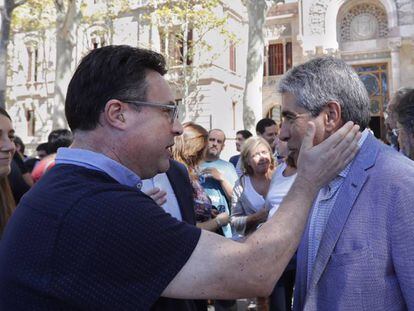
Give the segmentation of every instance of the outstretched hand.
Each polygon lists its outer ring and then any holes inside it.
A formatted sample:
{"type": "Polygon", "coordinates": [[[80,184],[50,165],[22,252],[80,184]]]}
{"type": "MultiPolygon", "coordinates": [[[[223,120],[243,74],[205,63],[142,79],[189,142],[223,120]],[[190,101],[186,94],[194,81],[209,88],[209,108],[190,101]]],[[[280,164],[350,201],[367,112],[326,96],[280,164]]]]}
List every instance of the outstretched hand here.
{"type": "Polygon", "coordinates": [[[298,159],[298,166],[297,177],[319,189],[325,185],[347,166],[346,165],[355,157],[359,149],[358,142],[361,136],[360,127],[352,122],[348,122],[337,131],[321,143],[315,146],[313,145],[313,141],[315,134],[315,124],[309,121],[307,132],[303,140],[298,159]]]}

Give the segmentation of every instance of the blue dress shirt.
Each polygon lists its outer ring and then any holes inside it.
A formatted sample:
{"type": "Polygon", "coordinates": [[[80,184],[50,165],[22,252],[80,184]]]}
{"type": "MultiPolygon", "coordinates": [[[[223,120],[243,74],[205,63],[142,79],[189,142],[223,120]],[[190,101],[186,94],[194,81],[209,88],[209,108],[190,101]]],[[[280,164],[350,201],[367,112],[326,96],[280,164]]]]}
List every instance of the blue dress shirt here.
{"type": "Polygon", "coordinates": [[[103,154],[84,149],[68,148],[59,148],[57,154],[55,162],[57,164],[69,164],[76,165],[106,173],[121,184],[141,189],[142,185],[141,178],[132,171],[118,162],[111,159],[103,154]]]}
{"type": "MultiPolygon", "coordinates": [[[[331,212],[335,204],[339,190],[351,168],[353,162],[352,160],[338,175],[338,176],[320,190],[314,203],[310,218],[309,230],[308,261],[307,283],[309,287],[314,264],[322,237],[326,227],[331,212]]],[[[358,144],[360,148],[368,135],[368,130],[364,130],[358,144]]]]}

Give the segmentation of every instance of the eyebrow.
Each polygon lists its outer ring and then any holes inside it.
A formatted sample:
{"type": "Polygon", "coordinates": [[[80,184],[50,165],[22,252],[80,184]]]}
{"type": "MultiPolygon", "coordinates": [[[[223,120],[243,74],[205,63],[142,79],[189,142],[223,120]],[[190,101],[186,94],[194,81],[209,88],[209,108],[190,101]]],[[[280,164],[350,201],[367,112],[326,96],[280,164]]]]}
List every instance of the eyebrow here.
{"type": "Polygon", "coordinates": [[[282,111],[281,115],[284,117],[289,116],[294,116],[296,115],[292,112],[288,111],[282,111]]]}

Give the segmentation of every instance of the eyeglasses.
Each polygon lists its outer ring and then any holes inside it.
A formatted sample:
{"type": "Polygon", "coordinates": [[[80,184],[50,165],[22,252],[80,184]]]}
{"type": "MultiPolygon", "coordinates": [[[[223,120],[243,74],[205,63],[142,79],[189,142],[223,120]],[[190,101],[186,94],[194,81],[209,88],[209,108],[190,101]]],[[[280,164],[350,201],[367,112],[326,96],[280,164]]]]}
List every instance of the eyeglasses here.
{"type": "Polygon", "coordinates": [[[294,124],[296,120],[304,116],[310,115],[310,112],[301,113],[295,114],[288,112],[286,113],[282,113],[282,122],[287,124],[292,125],[294,124]]]}
{"type": "Polygon", "coordinates": [[[265,157],[269,155],[271,153],[267,150],[264,150],[260,152],[257,152],[251,155],[252,158],[255,159],[259,159],[261,157],[265,157]]]}
{"type": "Polygon", "coordinates": [[[174,102],[172,102],[169,104],[164,104],[141,101],[123,100],[122,101],[126,103],[131,104],[138,106],[145,106],[157,108],[162,110],[166,112],[168,112],[170,122],[173,123],[178,118],[180,106],[174,102]]]}
{"type": "Polygon", "coordinates": [[[394,128],[392,129],[392,133],[394,136],[398,136],[400,131],[402,130],[399,128],[394,128]]]}

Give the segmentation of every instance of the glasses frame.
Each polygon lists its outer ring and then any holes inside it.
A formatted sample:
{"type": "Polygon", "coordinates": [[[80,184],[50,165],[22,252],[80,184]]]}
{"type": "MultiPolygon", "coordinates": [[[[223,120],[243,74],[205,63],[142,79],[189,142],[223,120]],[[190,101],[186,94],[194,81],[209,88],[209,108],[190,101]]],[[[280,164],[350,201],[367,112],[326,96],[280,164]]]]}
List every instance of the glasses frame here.
{"type": "Polygon", "coordinates": [[[171,124],[172,122],[173,124],[175,120],[178,119],[180,108],[179,104],[178,104],[174,102],[170,102],[170,104],[165,104],[150,102],[144,101],[126,100],[122,100],[122,102],[129,104],[131,104],[139,107],[140,106],[144,106],[158,108],[162,110],[162,109],[166,109],[170,111],[171,111],[169,116],[171,124]]]}
{"type": "Polygon", "coordinates": [[[290,114],[285,115],[284,116],[282,112],[282,123],[286,123],[290,125],[293,125],[297,119],[298,119],[305,116],[311,116],[311,113],[309,112],[305,112],[303,113],[298,113],[294,115],[289,113],[290,114]]]}

